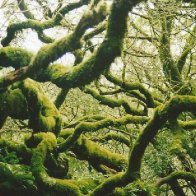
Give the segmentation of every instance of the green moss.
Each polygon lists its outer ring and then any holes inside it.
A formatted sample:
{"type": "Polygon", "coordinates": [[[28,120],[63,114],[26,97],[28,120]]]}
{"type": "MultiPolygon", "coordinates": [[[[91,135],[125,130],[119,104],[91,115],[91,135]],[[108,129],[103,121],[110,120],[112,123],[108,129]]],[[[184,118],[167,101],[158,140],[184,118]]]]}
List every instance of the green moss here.
{"type": "MultiPolygon", "coordinates": [[[[18,160],[22,158],[24,160],[28,160],[28,162],[30,158],[32,154],[32,153],[31,149],[27,148],[28,147],[24,144],[20,144],[12,141],[9,141],[4,139],[0,139],[0,148],[2,149],[6,149],[10,152],[15,153],[16,153],[17,157],[18,155],[18,160]]],[[[10,153],[7,155],[9,156],[10,153]]]]}
{"type": "Polygon", "coordinates": [[[145,115],[145,112],[141,110],[131,107],[129,103],[128,104],[127,100],[123,99],[117,99],[111,98],[104,96],[100,95],[96,90],[86,87],[85,88],[84,92],[90,94],[102,104],[106,105],[112,108],[118,107],[122,106],[125,109],[126,113],[130,114],[139,115],[139,116],[141,115],[145,115]]]}
{"type": "Polygon", "coordinates": [[[148,119],[149,118],[136,116],[127,115],[123,117],[118,119],[108,118],[102,119],[96,122],[82,122],[77,125],[76,124],[75,131],[74,130],[73,134],[69,135],[67,139],[59,146],[59,151],[65,151],[67,150],[75,143],[82,133],[90,132],[94,132],[100,129],[105,128],[109,126],[112,126],[119,127],[128,123],[134,122],[135,123],[145,123],[148,119]]]}
{"type": "Polygon", "coordinates": [[[44,164],[47,154],[53,152],[55,148],[57,143],[56,138],[54,134],[47,132],[49,133],[40,133],[34,136],[38,138],[38,139],[42,139],[34,151],[33,154],[31,162],[32,164],[32,172],[38,182],[41,187],[43,186],[48,189],[54,191],[58,193],[76,196],[81,195],[79,188],[75,185],[69,180],[63,180],[55,178],[49,177],[45,169],[44,164]]]}
{"type": "MultiPolygon", "coordinates": [[[[24,30],[22,29],[26,29],[30,28],[35,30],[39,33],[46,29],[54,27],[55,25],[59,25],[62,19],[63,19],[63,15],[64,15],[70,11],[79,7],[83,5],[88,3],[88,1],[86,0],[85,1],[81,1],[67,5],[58,11],[56,15],[51,19],[41,22],[37,20],[34,20],[32,14],[27,10],[25,10],[24,15],[26,15],[27,18],[33,18],[26,21],[18,23],[14,23],[8,26],[7,31],[7,36],[3,39],[2,40],[2,45],[5,46],[9,45],[9,44],[15,37],[17,32],[24,30]]],[[[26,7],[23,1],[19,3],[21,9],[26,9],[26,7]]],[[[45,41],[49,39],[44,36],[42,40],[45,41]]]]}
{"type": "Polygon", "coordinates": [[[92,190],[98,185],[101,183],[101,180],[105,179],[101,177],[100,179],[100,177],[96,179],[92,178],[85,178],[80,180],[74,181],[76,180],[70,180],[73,184],[77,185],[82,193],[85,195],[87,194],[92,190]]]}
{"type": "Polygon", "coordinates": [[[64,75],[70,71],[70,68],[68,68],[62,65],[58,64],[53,64],[49,66],[46,71],[42,74],[41,74],[42,76],[40,77],[44,80],[50,80],[55,83],[56,80],[59,80],[57,79],[63,77],[63,75],[64,75]]]}
{"type": "Polygon", "coordinates": [[[115,140],[119,142],[128,146],[129,147],[130,146],[130,142],[128,138],[121,134],[118,134],[110,133],[100,138],[100,140],[104,140],[107,141],[111,140],[115,140]]]}
{"type": "Polygon", "coordinates": [[[165,76],[175,90],[179,90],[182,84],[182,78],[179,70],[177,65],[173,59],[170,48],[171,30],[172,32],[173,20],[174,18],[171,16],[162,16],[162,34],[160,40],[159,54],[165,76]]]}
{"type": "MultiPolygon", "coordinates": [[[[72,150],[75,152],[79,159],[88,160],[92,165],[97,166],[101,165],[101,164],[106,166],[109,168],[116,169],[114,170],[120,171],[126,167],[127,163],[127,161],[125,157],[119,154],[115,153],[113,153],[110,151],[89,140],[83,136],[78,139],[76,143],[72,146],[72,150]]],[[[74,129],[64,129],[60,134],[61,137],[66,138],[73,134],[74,129]]]]}
{"type": "MultiPolygon", "coordinates": [[[[72,68],[72,70],[66,73],[59,78],[54,79],[53,75],[54,73],[49,72],[50,74],[45,78],[49,79],[54,83],[60,87],[65,89],[69,89],[75,87],[82,86],[89,83],[96,78],[100,76],[100,75],[104,70],[108,69],[111,64],[116,57],[121,55],[121,52],[123,43],[123,39],[125,35],[126,29],[126,19],[128,15],[128,10],[129,5],[124,7],[125,2],[121,3],[114,3],[114,7],[111,13],[110,20],[109,18],[108,32],[106,37],[104,41],[98,49],[98,50],[93,53],[92,56],[77,66],[72,68]],[[121,6],[122,3],[122,8],[121,6]]],[[[53,57],[61,56],[59,51],[61,51],[65,54],[66,48],[70,43],[69,51],[72,51],[72,48],[76,49],[78,42],[74,36],[75,35],[71,35],[74,37],[66,39],[66,43],[62,40],[58,43],[51,45],[50,49],[47,49],[47,58],[44,59],[50,59],[49,62],[53,61],[53,57]],[[50,50],[53,50],[55,54],[51,54],[50,50]]],[[[39,67],[41,63],[44,65],[47,63],[43,63],[37,59],[39,62],[39,67]]],[[[44,80],[41,76],[39,80],[44,80]]],[[[81,39],[76,36],[77,40],[81,39]]]]}
{"type": "Polygon", "coordinates": [[[11,193],[32,193],[36,192],[37,188],[36,186],[35,179],[32,175],[32,173],[30,172],[28,167],[20,165],[10,164],[0,162],[0,192],[4,190],[4,191],[9,190],[13,192],[11,193]]]}
{"type": "Polygon", "coordinates": [[[130,153],[129,160],[128,168],[125,174],[120,175],[120,178],[117,174],[107,180],[96,188],[92,193],[92,195],[103,195],[107,193],[112,191],[115,187],[120,186],[124,186],[129,183],[138,180],[140,177],[140,171],[142,159],[143,156],[147,146],[153,139],[157,133],[160,128],[162,128],[168,119],[173,119],[173,111],[176,111],[175,118],[182,112],[185,111],[195,111],[196,109],[196,97],[192,96],[176,96],[162,106],[157,107],[153,117],[147,124],[136,141],[130,153]]]}
{"type": "Polygon", "coordinates": [[[79,158],[87,160],[93,165],[97,165],[102,164],[107,166],[108,167],[116,170],[119,171],[123,170],[126,166],[127,165],[127,161],[125,157],[119,154],[110,152],[111,151],[107,150],[93,142],[92,142],[87,139],[83,137],[81,137],[77,142],[73,148],[73,150],[77,155],[79,158]]]}
{"type": "Polygon", "coordinates": [[[7,107],[6,108],[9,112],[9,116],[13,118],[22,119],[23,119],[27,118],[28,114],[27,113],[27,105],[26,100],[21,90],[19,89],[14,89],[10,91],[8,91],[8,92],[6,100],[7,107]]]}
{"type": "Polygon", "coordinates": [[[34,19],[34,17],[32,13],[30,12],[24,0],[19,0],[21,1],[18,0],[18,5],[22,12],[27,18],[34,19]]]}
{"type": "Polygon", "coordinates": [[[148,107],[152,107],[152,109],[155,105],[153,97],[151,93],[145,88],[144,87],[141,83],[134,83],[124,82],[113,76],[109,73],[105,74],[105,77],[110,81],[117,85],[119,85],[119,86],[127,91],[129,91],[130,94],[135,94],[133,95],[137,97],[141,100],[146,103],[148,107]],[[134,90],[138,90],[138,91],[143,94],[139,94],[136,92],[134,92],[134,90]],[[145,100],[144,97],[141,96],[143,95],[145,96],[145,100]]]}
{"type": "Polygon", "coordinates": [[[25,50],[20,48],[11,47],[7,46],[9,47],[0,48],[0,66],[7,67],[11,66],[15,68],[16,69],[26,66],[28,66],[30,62],[33,55],[33,54],[25,50]]]}
{"type": "Polygon", "coordinates": [[[153,118],[150,120],[136,141],[132,150],[130,154],[128,170],[127,171],[127,177],[131,179],[132,178],[138,179],[140,176],[140,170],[142,158],[146,148],[148,145],[150,143],[157,133],[159,129],[163,127],[167,120],[169,120],[177,118],[179,114],[183,111],[194,111],[196,108],[196,97],[192,96],[176,96],[171,99],[171,100],[167,102],[163,105],[158,107],[154,114],[153,118]]]}
{"type": "Polygon", "coordinates": [[[12,86],[11,88],[3,93],[0,94],[0,127],[2,127],[7,117],[8,116],[9,116],[16,119],[26,119],[28,116],[28,112],[26,100],[21,90],[16,86],[12,86]]]}
{"type": "Polygon", "coordinates": [[[90,196],[94,196],[107,195],[108,193],[112,193],[112,192],[116,187],[120,187],[125,184],[124,177],[123,179],[124,173],[122,172],[119,173],[111,177],[106,180],[101,184],[94,189],[89,195],[90,196]]]}
{"type": "Polygon", "coordinates": [[[170,182],[172,182],[178,179],[184,179],[184,180],[192,182],[194,185],[196,182],[196,174],[192,173],[193,172],[178,171],[179,172],[174,172],[167,176],[159,180],[156,185],[158,186],[156,187],[159,187],[166,183],[170,184],[170,182]]]}
{"type": "Polygon", "coordinates": [[[30,65],[28,71],[31,75],[35,73],[38,69],[41,71],[45,70],[50,63],[56,60],[63,55],[68,51],[70,52],[80,48],[81,44],[80,41],[83,35],[86,30],[87,29],[93,25],[94,25],[100,21],[100,17],[101,13],[100,12],[96,13],[89,11],[92,12],[89,16],[88,14],[83,16],[81,20],[78,24],[73,33],[46,46],[44,46],[40,49],[38,53],[30,65]],[[95,17],[94,13],[95,14],[97,15],[99,19],[95,20],[94,16],[95,17]],[[41,69],[40,67],[41,64],[41,69]]]}
{"type": "Polygon", "coordinates": [[[29,123],[35,132],[45,132],[50,131],[56,133],[54,134],[58,134],[61,128],[61,117],[59,112],[56,108],[55,106],[47,96],[45,96],[41,88],[37,83],[32,80],[28,79],[26,79],[22,84],[21,88],[26,98],[28,104],[29,114],[29,123]]]}

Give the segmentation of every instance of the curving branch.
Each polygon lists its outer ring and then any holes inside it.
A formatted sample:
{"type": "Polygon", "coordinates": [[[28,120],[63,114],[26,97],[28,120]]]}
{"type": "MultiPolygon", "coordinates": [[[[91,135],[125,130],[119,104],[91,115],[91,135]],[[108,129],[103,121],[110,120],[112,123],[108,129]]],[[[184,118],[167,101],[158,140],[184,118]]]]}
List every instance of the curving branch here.
{"type": "MultiPolygon", "coordinates": [[[[19,23],[14,23],[7,27],[7,35],[1,42],[3,46],[8,46],[9,44],[14,38],[17,32],[22,30],[30,28],[36,30],[37,32],[41,32],[46,29],[51,28],[57,25],[60,25],[60,21],[61,21],[64,15],[73,10],[81,6],[89,3],[89,1],[87,0],[81,0],[75,3],[71,3],[66,6],[61,8],[54,17],[54,18],[41,22],[40,22],[37,20],[29,19],[26,21],[19,23]]],[[[21,6],[24,5],[23,3],[19,5],[21,6]]],[[[23,7],[24,9],[24,6],[23,7]]]]}
{"type": "Polygon", "coordinates": [[[93,141],[105,142],[106,141],[114,140],[126,145],[127,146],[129,147],[130,145],[130,140],[128,138],[121,134],[109,133],[104,136],[97,138],[92,138],[93,141]]]}
{"type": "Polygon", "coordinates": [[[179,126],[180,126],[185,129],[195,129],[196,127],[196,120],[191,120],[187,121],[178,121],[179,126]]]}
{"type": "Polygon", "coordinates": [[[9,116],[16,119],[29,119],[29,124],[30,128],[32,128],[34,132],[38,132],[42,131],[46,132],[49,131],[53,132],[57,135],[60,131],[61,127],[61,116],[59,112],[49,98],[45,96],[40,86],[34,81],[30,79],[27,79],[14,85],[8,90],[0,94],[0,127],[2,127],[7,117],[9,116]]]}

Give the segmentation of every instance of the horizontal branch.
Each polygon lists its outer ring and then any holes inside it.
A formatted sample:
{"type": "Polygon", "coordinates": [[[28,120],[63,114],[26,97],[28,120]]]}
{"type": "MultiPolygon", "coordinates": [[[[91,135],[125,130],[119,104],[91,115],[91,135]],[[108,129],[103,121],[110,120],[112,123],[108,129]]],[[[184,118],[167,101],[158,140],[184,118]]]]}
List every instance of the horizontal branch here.
{"type": "MultiPolygon", "coordinates": [[[[76,154],[77,158],[83,160],[87,160],[96,170],[100,165],[104,165],[111,169],[113,169],[117,171],[122,171],[127,165],[127,159],[123,155],[116,153],[114,153],[102,147],[96,143],[92,141],[91,141],[84,136],[81,136],[77,141],[71,148],[72,151],[76,154]]],[[[72,134],[73,134],[74,129],[68,130],[66,129],[61,131],[60,136],[66,139],[72,134]]]]}
{"type": "Polygon", "coordinates": [[[195,185],[196,183],[196,174],[190,172],[178,171],[179,172],[174,172],[165,177],[161,179],[157,182],[156,186],[160,187],[161,186],[164,184],[168,184],[172,182],[173,181],[181,179],[188,181],[189,181],[193,184],[195,185]]]}
{"type": "Polygon", "coordinates": [[[124,144],[129,147],[130,145],[130,140],[128,138],[121,134],[115,133],[109,133],[101,137],[95,138],[90,139],[93,141],[105,142],[107,141],[114,140],[120,142],[122,144],[124,144]]]}
{"type": "Polygon", "coordinates": [[[195,129],[196,127],[196,120],[191,120],[187,121],[178,121],[179,126],[180,126],[185,129],[195,129]]]}
{"type": "Polygon", "coordinates": [[[84,92],[89,94],[91,95],[100,102],[100,104],[106,105],[112,108],[118,107],[122,106],[125,110],[127,114],[138,115],[138,116],[142,116],[146,115],[145,111],[137,109],[136,109],[132,107],[131,106],[126,99],[117,99],[111,98],[101,95],[95,90],[91,88],[85,87],[84,90],[84,92]]]}
{"type": "Polygon", "coordinates": [[[145,117],[142,117],[136,116],[127,115],[123,117],[118,119],[108,118],[95,122],[82,122],[78,124],[75,128],[74,133],[67,138],[64,143],[61,144],[58,149],[61,152],[63,152],[67,150],[75,143],[82,133],[93,132],[94,132],[100,129],[111,126],[117,127],[130,123],[143,123],[147,122],[149,118],[145,117]]]}

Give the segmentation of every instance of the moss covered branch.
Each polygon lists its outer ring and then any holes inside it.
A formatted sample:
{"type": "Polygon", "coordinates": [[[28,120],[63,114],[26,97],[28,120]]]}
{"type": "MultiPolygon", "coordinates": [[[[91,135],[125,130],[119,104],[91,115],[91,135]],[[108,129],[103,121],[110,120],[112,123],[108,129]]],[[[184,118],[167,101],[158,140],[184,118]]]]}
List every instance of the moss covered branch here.
{"type": "Polygon", "coordinates": [[[9,116],[15,119],[29,119],[29,125],[35,132],[48,131],[54,132],[56,134],[60,133],[61,125],[61,116],[59,112],[55,106],[47,96],[43,92],[39,84],[34,81],[30,79],[27,79],[23,81],[13,84],[10,89],[0,94],[0,126],[2,127],[7,117],[9,116]]]}
{"type": "Polygon", "coordinates": [[[94,31],[89,32],[84,35],[83,39],[86,41],[90,39],[96,35],[103,32],[105,29],[106,31],[107,26],[107,22],[105,21],[101,23],[93,30],[94,31]]]}
{"type": "MultiPolygon", "coordinates": [[[[126,20],[128,11],[130,7],[129,2],[127,6],[120,9],[112,10],[110,15],[106,37],[104,41],[98,49],[90,58],[80,64],[69,71],[65,68],[59,67],[59,65],[55,66],[50,66],[48,71],[45,73],[45,77],[40,77],[39,80],[45,81],[49,80],[56,84],[60,87],[68,89],[78,86],[82,86],[90,82],[100,75],[103,71],[109,67],[115,58],[121,54],[122,44],[123,39],[126,31],[126,20]]],[[[83,25],[80,27],[75,33],[70,35],[69,36],[47,46],[42,48],[38,53],[28,68],[25,68],[2,79],[1,80],[1,86],[7,86],[14,81],[16,81],[25,78],[25,77],[34,75],[37,70],[40,70],[40,65],[42,65],[41,71],[42,70],[47,67],[49,63],[55,60],[62,55],[68,50],[70,51],[74,50],[79,47],[78,44],[79,40],[77,36],[77,42],[74,35],[81,34],[81,28],[83,29],[83,25]]],[[[102,11],[100,17],[101,20],[104,14],[105,17],[105,10],[101,4],[99,7],[102,11]]],[[[95,13],[93,11],[93,18],[95,13]]],[[[99,22],[98,20],[95,22],[99,22]]]]}
{"type": "Polygon", "coordinates": [[[178,121],[179,126],[180,126],[185,129],[195,129],[196,127],[196,120],[191,120],[187,121],[178,121]]]}
{"type": "Polygon", "coordinates": [[[74,133],[67,138],[66,141],[59,146],[59,151],[65,151],[69,148],[75,143],[82,133],[90,132],[94,132],[100,129],[110,126],[118,127],[129,123],[144,123],[149,120],[148,119],[147,117],[143,117],[127,115],[123,117],[118,119],[108,118],[95,122],[82,122],[78,124],[75,128],[74,133]]]}
{"type": "Polygon", "coordinates": [[[0,66],[3,67],[8,67],[10,66],[16,69],[18,69],[22,67],[27,66],[30,62],[32,58],[33,54],[31,52],[27,51],[24,49],[13,47],[11,47],[7,46],[9,47],[0,48],[0,66]]]}
{"type": "Polygon", "coordinates": [[[26,99],[21,89],[20,89],[16,86],[12,86],[10,89],[0,94],[0,128],[2,128],[5,122],[7,117],[9,116],[15,119],[19,119],[23,120],[27,118],[28,118],[28,112],[26,99]]]}
{"type": "Polygon", "coordinates": [[[162,16],[162,22],[161,20],[162,26],[162,34],[160,38],[159,54],[163,69],[165,75],[169,82],[175,86],[181,84],[182,80],[179,70],[176,64],[173,59],[170,48],[171,30],[172,32],[173,18],[170,16],[162,16]]]}
{"type": "MultiPolygon", "coordinates": [[[[122,43],[126,30],[126,20],[128,12],[130,6],[128,2],[128,6],[124,7],[122,5],[121,9],[112,10],[109,20],[107,33],[106,37],[104,41],[98,49],[90,58],[80,64],[69,71],[65,68],[59,67],[59,65],[55,66],[50,66],[50,68],[45,74],[45,78],[41,77],[40,80],[49,80],[56,84],[60,87],[69,89],[70,88],[78,86],[82,86],[89,83],[101,74],[104,70],[108,68],[116,57],[121,55],[122,43]]],[[[38,70],[40,70],[40,64],[43,65],[43,69],[52,61],[64,54],[67,49],[67,38],[56,42],[44,48],[42,48],[32,63],[29,69],[21,71],[19,76],[12,77],[8,77],[8,81],[4,78],[1,82],[4,86],[8,85],[12,82],[18,80],[22,78],[27,77],[27,75],[32,75],[38,70]]],[[[72,38],[74,37],[70,35],[71,38],[68,39],[70,44],[69,51],[71,51],[70,47],[75,49],[79,46],[74,46],[78,43],[72,38]],[[72,43],[73,40],[75,41],[72,43]]]]}
{"type": "Polygon", "coordinates": [[[41,88],[37,83],[30,79],[25,79],[27,80],[24,80],[21,86],[23,92],[26,98],[28,106],[29,120],[29,125],[32,129],[33,127],[34,132],[40,132],[45,131],[45,132],[49,131],[54,133],[57,134],[60,132],[61,126],[61,117],[59,112],[49,98],[45,96],[41,88]]]}
{"type": "MultiPolygon", "coordinates": [[[[76,154],[77,158],[83,160],[87,160],[96,170],[100,165],[104,165],[108,167],[117,171],[122,171],[127,165],[127,160],[123,155],[116,153],[114,153],[104,148],[92,141],[91,141],[84,136],[81,136],[77,141],[71,148],[72,151],[76,154]]],[[[74,130],[73,129],[68,131],[68,130],[64,129],[66,130],[61,131],[60,136],[66,139],[68,137],[72,134],[74,130]]]]}
{"type": "Polygon", "coordinates": [[[146,115],[145,110],[140,110],[130,106],[130,105],[126,99],[117,99],[111,98],[101,95],[95,90],[91,88],[85,87],[84,92],[89,94],[91,95],[101,103],[101,104],[106,105],[112,108],[118,107],[122,106],[125,110],[127,114],[131,114],[135,115],[142,116],[146,115]]]}
{"type": "Polygon", "coordinates": [[[120,142],[122,144],[124,144],[129,147],[130,145],[130,140],[128,138],[121,134],[109,133],[104,136],[99,138],[92,139],[94,140],[92,141],[101,141],[99,142],[104,141],[102,142],[113,140],[120,142]]]}
{"type": "Polygon", "coordinates": [[[160,187],[161,186],[164,184],[168,184],[173,181],[181,179],[188,181],[189,181],[193,184],[195,185],[196,183],[196,174],[190,172],[178,171],[179,172],[174,172],[167,176],[161,179],[157,182],[156,186],[160,187]]]}
{"type": "Polygon", "coordinates": [[[179,70],[180,74],[181,73],[185,64],[188,54],[190,54],[191,50],[193,49],[196,44],[196,43],[195,39],[196,40],[194,36],[196,33],[196,25],[191,32],[189,36],[186,41],[186,43],[180,56],[177,61],[177,66],[179,70]]]}
{"type": "MultiPolygon", "coordinates": [[[[149,91],[145,88],[144,88],[142,84],[138,83],[134,83],[124,82],[113,76],[110,73],[106,73],[108,74],[105,74],[105,76],[108,80],[124,89],[125,90],[130,91],[137,90],[145,96],[146,100],[145,103],[149,106],[147,107],[152,107],[152,109],[155,105],[153,97],[149,91]]],[[[144,101],[144,99],[141,100],[144,101]]]]}
{"type": "Polygon", "coordinates": [[[31,19],[35,19],[33,14],[29,11],[27,4],[26,5],[25,0],[17,0],[18,4],[18,6],[22,12],[25,16],[26,18],[31,19]]]}
{"type": "Polygon", "coordinates": [[[24,144],[17,143],[12,141],[9,141],[4,139],[0,139],[0,147],[1,149],[5,148],[11,151],[16,153],[18,156],[22,158],[24,162],[29,162],[30,159],[32,154],[32,150],[29,148],[24,144]]]}

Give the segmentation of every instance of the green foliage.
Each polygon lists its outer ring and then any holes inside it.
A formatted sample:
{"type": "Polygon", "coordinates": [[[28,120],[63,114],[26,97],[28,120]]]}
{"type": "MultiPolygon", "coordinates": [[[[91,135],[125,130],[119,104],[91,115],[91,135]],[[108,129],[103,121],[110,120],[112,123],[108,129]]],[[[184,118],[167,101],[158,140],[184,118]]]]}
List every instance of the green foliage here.
{"type": "Polygon", "coordinates": [[[154,175],[163,176],[168,175],[166,174],[170,173],[172,164],[172,159],[175,157],[171,155],[170,152],[169,146],[171,145],[171,140],[172,134],[165,130],[166,131],[163,131],[157,136],[155,140],[148,148],[146,154],[145,152],[144,160],[145,164],[147,164],[149,168],[153,173],[149,174],[149,173],[146,175],[151,175],[152,179],[154,175]]]}
{"type": "Polygon", "coordinates": [[[0,156],[0,162],[4,162],[10,164],[17,164],[19,163],[21,159],[17,156],[16,152],[7,152],[6,149],[1,149],[0,156]],[[6,152],[1,152],[4,151],[6,152]]]}
{"type": "Polygon", "coordinates": [[[135,182],[128,185],[124,188],[125,194],[125,195],[136,196],[140,195],[141,196],[152,196],[156,195],[156,189],[153,185],[148,182],[144,182],[137,180],[139,181],[135,181],[135,182]]]}

